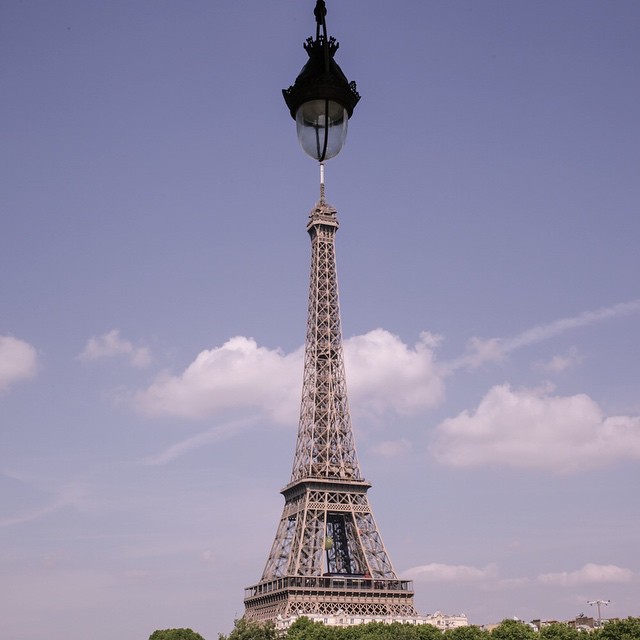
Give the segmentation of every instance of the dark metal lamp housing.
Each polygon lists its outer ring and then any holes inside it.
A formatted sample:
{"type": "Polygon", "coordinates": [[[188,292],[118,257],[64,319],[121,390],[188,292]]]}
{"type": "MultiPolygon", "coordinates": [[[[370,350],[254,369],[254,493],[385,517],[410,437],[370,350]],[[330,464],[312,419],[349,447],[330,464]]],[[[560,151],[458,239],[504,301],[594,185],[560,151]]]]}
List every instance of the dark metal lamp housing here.
{"type": "Polygon", "coordinates": [[[337,155],[343,147],[346,138],[347,124],[360,97],[357,91],[355,82],[349,82],[333,57],[339,46],[334,37],[327,38],[325,18],[326,9],[324,0],[317,0],[314,12],[316,19],[316,39],[309,37],[304,44],[309,59],[290,88],[283,90],[283,96],[292,116],[296,121],[298,138],[304,151],[313,158],[321,162],[337,155]]]}

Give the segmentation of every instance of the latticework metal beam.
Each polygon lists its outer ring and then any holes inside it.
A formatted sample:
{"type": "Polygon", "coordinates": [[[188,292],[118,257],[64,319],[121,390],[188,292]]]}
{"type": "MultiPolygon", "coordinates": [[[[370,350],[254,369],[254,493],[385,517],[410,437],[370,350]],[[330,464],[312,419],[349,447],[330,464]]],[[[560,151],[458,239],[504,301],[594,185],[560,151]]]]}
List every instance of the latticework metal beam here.
{"type": "Polygon", "coordinates": [[[336,210],[325,202],[323,195],[311,213],[307,227],[311,240],[312,252],[301,410],[291,481],[283,490],[285,504],[274,542],[259,583],[247,589],[245,596],[245,617],[254,620],[266,620],[303,614],[332,614],[339,610],[349,615],[403,617],[415,615],[411,582],[398,580],[378,530],[366,494],[371,485],[362,478],[356,453],[348,403],[341,333],[335,251],[335,237],[338,226],[336,210]]]}

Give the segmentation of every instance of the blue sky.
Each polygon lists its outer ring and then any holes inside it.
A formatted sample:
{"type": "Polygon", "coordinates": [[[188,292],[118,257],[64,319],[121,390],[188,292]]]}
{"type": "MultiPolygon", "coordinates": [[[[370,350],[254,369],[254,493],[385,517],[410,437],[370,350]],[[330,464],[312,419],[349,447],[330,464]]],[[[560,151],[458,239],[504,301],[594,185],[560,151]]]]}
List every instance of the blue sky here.
{"type": "MultiPolygon", "coordinates": [[[[243,589],[259,579],[274,535],[293,458],[301,382],[309,261],[306,219],[318,196],[318,168],[300,149],[280,91],[292,83],[306,59],[301,43],[314,32],[312,1],[7,2],[2,3],[0,29],[2,104],[0,279],[0,635],[11,640],[145,638],[156,628],[188,626],[213,639],[242,614],[243,589]]],[[[353,115],[345,150],[327,164],[327,195],[341,219],[337,245],[347,376],[359,457],[381,533],[398,573],[414,580],[419,611],[465,612],[475,624],[509,617],[566,619],[591,610],[586,600],[611,599],[604,616],[639,615],[640,371],[638,256],[640,181],[639,3],[630,1],[450,2],[328,2],[328,31],[341,42],[337,60],[363,96],[353,115]]]]}

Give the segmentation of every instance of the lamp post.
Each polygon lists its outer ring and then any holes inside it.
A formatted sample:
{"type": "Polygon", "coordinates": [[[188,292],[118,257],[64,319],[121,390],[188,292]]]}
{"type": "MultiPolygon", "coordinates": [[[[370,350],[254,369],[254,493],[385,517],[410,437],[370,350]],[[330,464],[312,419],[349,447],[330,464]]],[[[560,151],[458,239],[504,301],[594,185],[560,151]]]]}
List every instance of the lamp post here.
{"type": "Polygon", "coordinates": [[[411,581],[399,579],[393,568],[369,505],[367,492],[371,485],[362,476],[357,458],[347,395],[339,304],[335,248],[335,237],[338,227],[337,210],[324,201],[323,162],[339,154],[345,140],[348,120],[360,97],[353,82],[349,82],[333,58],[339,44],[327,35],[325,1],[317,0],[315,7],[316,34],[304,44],[309,59],[291,87],[283,91],[284,99],[296,123],[299,140],[305,152],[320,163],[320,199],[308,216],[306,228],[311,240],[311,261],[302,391],[296,447],[290,483],[281,491],[285,499],[284,509],[260,582],[246,590],[244,619],[263,623],[271,619],[279,632],[301,615],[330,624],[359,624],[367,619],[395,620],[415,623],[418,615],[414,607],[411,581]]]}
{"type": "Polygon", "coordinates": [[[590,606],[596,605],[597,607],[598,623],[598,627],[601,627],[601,605],[608,605],[610,602],[610,600],[595,600],[591,601],[587,601],[590,606]]]}
{"type": "Polygon", "coordinates": [[[324,0],[317,0],[314,12],[316,23],[315,39],[310,36],[303,45],[309,57],[293,85],[283,91],[283,95],[292,117],[296,121],[297,135],[303,150],[310,156],[320,162],[321,174],[321,190],[323,190],[324,180],[323,165],[324,161],[336,156],[342,148],[346,139],[348,120],[361,96],[357,93],[355,81],[350,83],[333,58],[340,44],[334,38],[327,35],[326,18],[327,11],[324,0]]]}

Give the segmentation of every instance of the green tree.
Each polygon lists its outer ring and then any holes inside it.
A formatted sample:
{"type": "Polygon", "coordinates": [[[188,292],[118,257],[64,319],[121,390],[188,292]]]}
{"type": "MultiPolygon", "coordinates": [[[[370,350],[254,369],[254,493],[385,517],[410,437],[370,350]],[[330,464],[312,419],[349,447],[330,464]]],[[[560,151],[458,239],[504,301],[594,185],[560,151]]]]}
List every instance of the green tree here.
{"type": "Polygon", "coordinates": [[[445,631],[444,636],[445,640],[488,640],[490,636],[489,632],[486,631],[475,625],[458,627],[445,631]]]}
{"type": "Polygon", "coordinates": [[[517,620],[505,619],[497,627],[492,630],[491,635],[491,640],[533,640],[537,638],[536,632],[527,624],[517,620]]]}
{"type": "Polygon", "coordinates": [[[361,625],[353,625],[342,628],[337,635],[337,640],[363,640],[362,629],[361,625]]]}
{"type": "Polygon", "coordinates": [[[149,640],[204,640],[204,638],[198,633],[189,628],[173,628],[175,629],[156,630],[150,635],[149,640]]]}
{"type": "Polygon", "coordinates": [[[318,622],[315,622],[306,617],[300,616],[289,628],[286,636],[287,640],[338,640],[339,634],[342,629],[335,627],[330,627],[318,622]]]}
{"type": "Polygon", "coordinates": [[[540,634],[539,635],[541,640],[582,640],[584,637],[581,632],[572,627],[570,627],[566,624],[560,623],[554,623],[547,626],[543,626],[540,630],[540,634]]]}
{"type": "Polygon", "coordinates": [[[444,634],[435,625],[429,624],[425,624],[421,625],[417,625],[414,627],[417,633],[418,640],[442,640],[444,634]]]}
{"type": "Polygon", "coordinates": [[[434,625],[414,625],[397,622],[390,623],[376,622],[340,627],[329,626],[301,617],[292,624],[287,633],[286,640],[442,640],[442,634],[434,625]]]}
{"type": "Polygon", "coordinates": [[[218,640],[276,640],[277,636],[274,624],[270,622],[263,623],[248,621],[243,617],[234,621],[234,627],[228,636],[219,633],[218,640]]]}
{"type": "Polygon", "coordinates": [[[287,631],[287,640],[302,640],[313,635],[315,629],[313,629],[315,623],[305,616],[300,617],[291,625],[287,631]]]}
{"type": "Polygon", "coordinates": [[[640,640],[640,618],[629,617],[629,618],[604,623],[602,627],[596,631],[593,638],[599,640],[640,640]]]}

